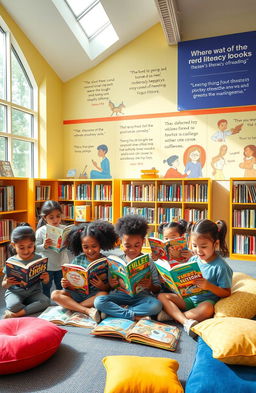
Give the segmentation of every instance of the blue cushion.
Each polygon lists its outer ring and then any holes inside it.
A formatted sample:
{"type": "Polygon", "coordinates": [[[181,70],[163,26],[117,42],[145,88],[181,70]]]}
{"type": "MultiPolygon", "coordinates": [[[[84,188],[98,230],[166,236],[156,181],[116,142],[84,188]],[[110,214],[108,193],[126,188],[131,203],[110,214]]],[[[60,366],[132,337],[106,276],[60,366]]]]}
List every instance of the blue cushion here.
{"type": "Polygon", "coordinates": [[[256,393],[256,367],[232,365],[228,365],[212,357],[212,350],[199,336],[196,357],[191,371],[186,384],[185,393],[256,393]]]}

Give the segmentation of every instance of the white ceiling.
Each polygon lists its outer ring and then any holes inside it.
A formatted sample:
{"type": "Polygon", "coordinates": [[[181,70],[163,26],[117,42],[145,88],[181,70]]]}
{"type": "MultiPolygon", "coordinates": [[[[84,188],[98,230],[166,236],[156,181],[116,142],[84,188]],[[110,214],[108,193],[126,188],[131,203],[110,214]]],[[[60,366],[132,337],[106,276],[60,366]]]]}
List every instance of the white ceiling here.
{"type": "MultiPolygon", "coordinates": [[[[67,81],[94,66],[154,25],[160,20],[154,0],[101,0],[104,7],[118,35],[120,40],[94,60],[90,60],[64,21],[51,0],[0,0],[0,2],[42,55],[63,81],[67,81]]],[[[176,0],[180,24],[181,36],[183,40],[202,38],[256,30],[256,0],[176,0]]]]}

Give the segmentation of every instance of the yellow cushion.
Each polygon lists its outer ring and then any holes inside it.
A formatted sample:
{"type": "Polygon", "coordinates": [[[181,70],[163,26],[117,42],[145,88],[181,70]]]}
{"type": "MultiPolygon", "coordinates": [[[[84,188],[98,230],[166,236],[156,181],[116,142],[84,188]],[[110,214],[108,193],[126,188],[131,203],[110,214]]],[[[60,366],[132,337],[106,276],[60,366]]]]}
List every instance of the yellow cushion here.
{"type": "Polygon", "coordinates": [[[179,366],[178,361],[166,358],[150,357],[128,356],[107,356],[102,360],[107,372],[106,383],[104,393],[183,393],[183,388],[177,377],[176,371],[177,372],[179,366]]]}
{"type": "Polygon", "coordinates": [[[215,317],[236,317],[252,319],[256,314],[256,279],[253,278],[243,273],[234,273],[232,283],[232,292],[231,296],[222,299],[218,301],[215,305],[215,317]]]}
{"type": "Polygon", "coordinates": [[[223,318],[212,318],[204,321],[194,326],[192,330],[197,334],[209,345],[213,352],[213,357],[225,363],[243,365],[256,366],[256,321],[242,318],[225,317],[223,318]]]}

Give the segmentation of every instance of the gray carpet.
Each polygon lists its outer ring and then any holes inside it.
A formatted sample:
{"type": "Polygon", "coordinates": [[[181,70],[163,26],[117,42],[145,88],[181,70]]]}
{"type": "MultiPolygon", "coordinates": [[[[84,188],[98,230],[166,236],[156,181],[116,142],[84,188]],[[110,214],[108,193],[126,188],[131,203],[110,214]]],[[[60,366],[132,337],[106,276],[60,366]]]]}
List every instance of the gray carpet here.
{"type": "MultiPolygon", "coordinates": [[[[18,374],[6,376],[0,376],[0,393],[34,392],[61,393],[103,393],[104,389],[106,373],[101,361],[104,356],[115,355],[130,355],[143,356],[166,357],[175,359],[179,362],[180,366],[178,373],[179,378],[183,386],[184,386],[192,366],[195,355],[196,347],[196,341],[195,341],[182,332],[178,347],[175,352],[171,352],[151,347],[133,343],[129,343],[116,339],[96,337],[89,335],[90,330],[85,328],[69,327],[65,327],[68,331],[64,338],[60,347],[54,356],[43,364],[31,370],[18,374]]],[[[242,271],[256,278],[256,263],[244,261],[230,261],[230,264],[234,271],[242,271]]],[[[4,290],[0,289],[0,316],[4,310],[3,291],[4,290]]]]}

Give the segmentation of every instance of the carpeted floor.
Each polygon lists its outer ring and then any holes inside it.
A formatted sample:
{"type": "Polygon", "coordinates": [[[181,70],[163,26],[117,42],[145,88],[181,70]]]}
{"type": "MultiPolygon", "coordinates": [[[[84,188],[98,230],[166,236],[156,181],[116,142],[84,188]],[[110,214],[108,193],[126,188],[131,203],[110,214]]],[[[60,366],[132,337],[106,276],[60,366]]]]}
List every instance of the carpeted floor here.
{"type": "MultiPolygon", "coordinates": [[[[184,387],[194,360],[197,343],[183,332],[176,352],[171,352],[151,347],[133,343],[132,344],[116,339],[96,337],[90,335],[90,329],[73,327],[65,327],[68,331],[64,338],[60,347],[54,356],[42,365],[28,371],[18,374],[6,376],[0,376],[0,393],[34,392],[53,393],[103,393],[104,389],[106,372],[102,364],[102,357],[112,355],[130,355],[143,356],[166,357],[175,359],[179,362],[180,366],[178,373],[179,379],[184,387]]],[[[231,261],[230,264],[234,271],[242,271],[256,278],[256,266],[255,262],[247,262],[231,261]]],[[[3,290],[0,288],[0,317],[4,310],[3,290]]]]}

